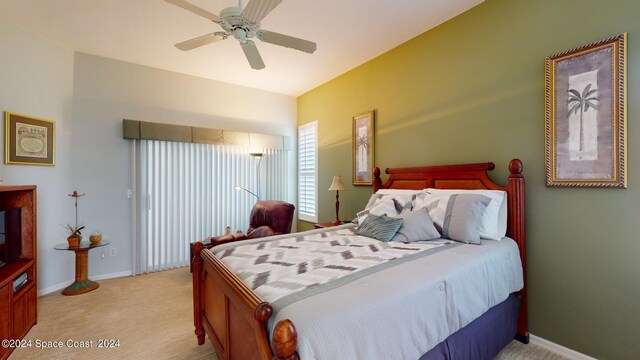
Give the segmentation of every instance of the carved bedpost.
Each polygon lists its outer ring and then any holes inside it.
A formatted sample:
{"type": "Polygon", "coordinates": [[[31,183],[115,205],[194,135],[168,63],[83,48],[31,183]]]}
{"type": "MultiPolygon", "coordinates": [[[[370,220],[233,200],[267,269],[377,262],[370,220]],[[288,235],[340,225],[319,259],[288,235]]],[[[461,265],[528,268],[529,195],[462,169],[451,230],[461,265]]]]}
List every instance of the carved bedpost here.
{"type": "Polygon", "coordinates": [[[518,159],[512,159],[509,165],[510,174],[508,182],[508,186],[511,194],[508,201],[509,213],[509,235],[518,243],[523,270],[523,276],[524,288],[520,291],[521,299],[521,312],[518,323],[516,339],[524,343],[529,343],[529,338],[527,312],[527,296],[526,255],[525,209],[525,181],[522,174],[523,168],[522,162],[518,159]],[[517,196],[520,200],[517,205],[515,199],[517,196]]]}
{"type": "Polygon", "coordinates": [[[273,360],[300,360],[297,351],[296,353],[297,343],[297,332],[295,327],[289,319],[283,319],[277,323],[274,329],[272,337],[272,346],[274,353],[273,360]]]}
{"type": "Polygon", "coordinates": [[[202,275],[202,259],[199,252],[203,249],[203,244],[197,241],[194,245],[194,255],[192,259],[192,267],[193,271],[192,275],[193,281],[193,296],[194,318],[195,333],[197,336],[198,344],[203,345],[205,341],[205,332],[202,323],[202,313],[203,309],[202,305],[202,286],[203,282],[202,275]]]}
{"type": "Polygon", "coordinates": [[[377,167],[376,166],[373,170],[373,177],[374,175],[373,184],[373,193],[377,192],[381,187],[382,185],[382,181],[380,175],[380,169],[377,167]]]}
{"type": "Polygon", "coordinates": [[[254,317],[256,320],[264,322],[268,320],[271,316],[273,311],[271,306],[268,302],[264,302],[259,304],[256,308],[254,312],[254,317]]]}

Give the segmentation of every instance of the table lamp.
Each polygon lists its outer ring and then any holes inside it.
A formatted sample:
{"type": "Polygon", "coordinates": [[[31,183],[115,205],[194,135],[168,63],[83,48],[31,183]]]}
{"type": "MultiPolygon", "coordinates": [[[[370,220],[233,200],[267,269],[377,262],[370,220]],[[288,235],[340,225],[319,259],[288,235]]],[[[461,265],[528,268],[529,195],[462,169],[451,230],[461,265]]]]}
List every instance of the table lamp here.
{"type": "Polygon", "coordinates": [[[333,179],[332,184],[328,190],[331,191],[336,191],[336,219],[331,223],[334,225],[339,225],[343,222],[339,219],[339,191],[346,191],[344,184],[340,175],[337,175],[333,177],[333,179]]]}

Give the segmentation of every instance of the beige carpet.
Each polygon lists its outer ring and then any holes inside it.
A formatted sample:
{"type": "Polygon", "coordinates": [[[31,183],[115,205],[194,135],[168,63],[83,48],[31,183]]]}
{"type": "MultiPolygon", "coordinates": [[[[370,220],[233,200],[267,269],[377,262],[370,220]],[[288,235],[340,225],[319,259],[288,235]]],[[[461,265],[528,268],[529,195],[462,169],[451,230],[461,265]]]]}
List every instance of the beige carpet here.
{"type": "Polygon", "coordinates": [[[198,347],[193,324],[192,290],[191,275],[188,268],[139,276],[100,281],[100,287],[93,292],[76,296],[63,296],[59,292],[40,297],[38,301],[38,324],[33,327],[26,338],[33,340],[34,347],[27,349],[17,349],[12,353],[11,360],[34,359],[216,359],[212,345],[208,343],[198,347]],[[35,339],[46,341],[61,341],[65,342],[69,339],[83,341],[93,341],[93,348],[87,349],[65,347],[58,349],[35,349],[35,339]],[[120,340],[120,348],[97,348],[97,339],[113,339],[120,340]]]}
{"type": "MultiPolygon", "coordinates": [[[[99,289],[90,293],[72,297],[62,296],[59,292],[38,298],[38,324],[32,328],[26,338],[32,340],[32,348],[15,349],[10,360],[34,359],[216,359],[212,345],[208,342],[199,347],[193,331],[192,288],[190,271],[186,268],[146,275],[101,281],[99,289]],[[36,340],[48,342],[74,340],[85,342],[92,341],[93,348],[70,348],[65,345],[61,348],[36,349],[36,340]],[[119,348],[97,348],[99,339],[119,340],[119,348]]],[[[530,359],[563,360],[561,356],[532,345],[523,345],[514,341],[497,356],[496,360],[521,360],[530,359]]]]}
{"type": "Polygon", "coordinates": [[[528,360],[532,359],[539,360],[570,360],[567,358],[532,344],[525,345],[516,341],[512,341],[506,348],[502,350],[494,360],[528,360]]]}

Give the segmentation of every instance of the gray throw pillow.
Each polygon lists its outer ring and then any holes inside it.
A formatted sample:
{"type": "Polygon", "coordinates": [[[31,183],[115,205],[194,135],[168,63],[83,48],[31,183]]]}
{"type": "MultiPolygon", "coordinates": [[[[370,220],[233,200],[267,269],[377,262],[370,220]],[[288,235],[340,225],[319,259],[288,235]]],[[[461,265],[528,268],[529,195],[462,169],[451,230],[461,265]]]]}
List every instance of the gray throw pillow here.
{"type": "Polygon", "coordinates": [[[482,218],[491,199],[483,195],[471,194],[454,194],[449,198],[441,231],[443,238],[474,244],[480,244],[480,227],[482,223],[482,218]]]}
{"type": "Polygon", "coordinates": [[[401,214],[399,217],[403,219],[402,225],[391,241],[406,242],[411,242],[423,240],[430,240],[440,238],[441,235],[436,228],[426,208],[421,208],[421,209],[414,211],[401,214]]]}
{"type": "Polygon", "coordinates": [[[397,232],[400,227],[402,226],[403,220],[399,218],[393,218],[386,216],[381,216],[369,214],[362,223],[356,230],[356,234],[373,238],[383,242],[387,242],[391,240],[397,232]]]}

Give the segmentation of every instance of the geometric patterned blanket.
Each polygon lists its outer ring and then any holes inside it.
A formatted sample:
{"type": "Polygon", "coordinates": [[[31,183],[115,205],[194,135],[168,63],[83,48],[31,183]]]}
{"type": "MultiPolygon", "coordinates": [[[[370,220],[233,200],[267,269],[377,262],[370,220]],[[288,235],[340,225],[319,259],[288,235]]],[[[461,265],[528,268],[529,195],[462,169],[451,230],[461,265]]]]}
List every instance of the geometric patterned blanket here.
{"type": "Polygon", "coordinates": [[[427,250],[453,243],[445,240],[417,243],[384,242],[355,234],[353,226],[349,228],[328,229],[323,232],[302,233],[292,234],[288,237],[279,237],[273,240],[267,238],[250,243],[239,242],[220,247],[215,247],[210,250],[257,294],[264,300],[272,304],[277,300],[291,294],[325,284],[366,269],[427,250]]]}

